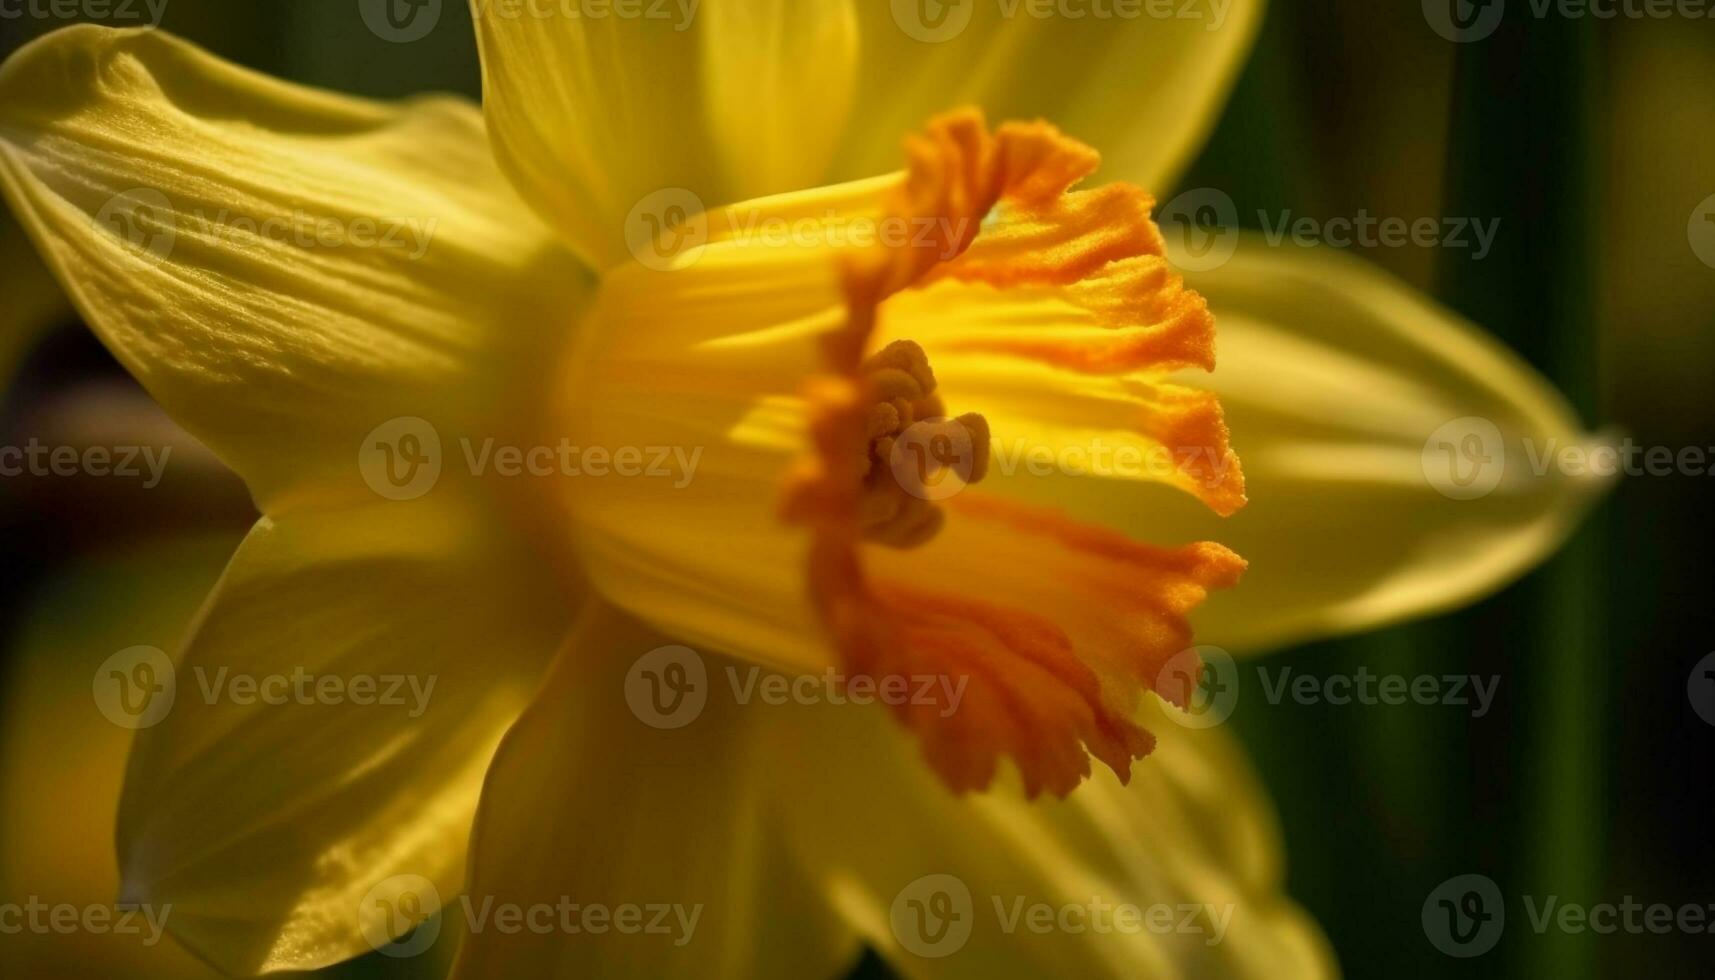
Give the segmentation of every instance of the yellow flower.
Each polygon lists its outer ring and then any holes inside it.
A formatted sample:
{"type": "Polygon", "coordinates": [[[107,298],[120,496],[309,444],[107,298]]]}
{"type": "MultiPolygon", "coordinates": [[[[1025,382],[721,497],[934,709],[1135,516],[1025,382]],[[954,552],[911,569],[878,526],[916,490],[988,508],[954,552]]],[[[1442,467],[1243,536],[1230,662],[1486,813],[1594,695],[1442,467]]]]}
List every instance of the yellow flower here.
{"type": "Polygon", "coordinates": [[[1256,27],[1256,4],[1235,3],[1221,27],[1011,19],[980,9],[958,37],[932,46],[896,22],[898,4],[709,0],[689,31],[641,21],[516,15],[516,7],[476,3],[485,112],[421,98],[394,108],[288,86],[218,61],[161,33],[71,27],[0,67],[0,185],[69,295],[152,396],[243,476],[263,514],[212,593],[180,658],[181,698],[134,750],[118,827],[126,899],[171,905],[180,940],[230,972],[316,968],[374,944],[371,902],[399,896],[401,875],[445,898],[463,975],[837,975],[865,943],[912,975],[1325,975],[1333,969],[1313,925],[1282,895],[1276,831],[1236,744],[1219,730],[1190,731],[1150,692],[1192,635],[1186,617],[1211,589],[1246,584],[1212,602],[1198,638],[1254,649],[1413,616],[1505,581],[1552,548],[1573,520],[1584,489],[1510,469],[1496,493],[1451,500],[1422,471],[1422,446],[1449,419],[1479,415],[1509,434],[1575,439],[1562,403],[1500,349],[1361,264],[1246,244],[1187,290],[1137,188],[1170,186],[1196,148],[1256,27]],[[812,677],[939,677],[952,688],[887,712],[831,702],[761,706],[715,697],[749,663],[812,677]],[[628,667],[678,639],[709,657],[708,705],[682,729],[649,725],[627,701],[628,667]],[[521,908],[667,904],[696,912],[681,944],[657,936],[499,930],[492,903],[521,908]],[[412,713],[325,696],[276,705],[205,690],[231,676],[398,677],[434,682],[412,713]],[[1007,927],[1009,909],[1127,904],[1194,911],[1200,929],[1112,932],[1007,927]],[[972,897],[953,956],[923,950],[899,918],[926,875],[950,874],[972,897]],[[688,225],[647,228],[691,244],[660,259],[633,212],[655,196],[716,206],[688,225]],[[687,453],[671,480],[625,473],[619,452],[687,453]],[[1113,467],[1066,451],[1112,445],[1164,468],[1113,467]],[[574,478],[556,468],[561,445],[613,453],[574,478]],[[1212,308],[1222,319],[1215,397],[1181,382],[1214,364],[1212,308]],[[1044,476],[1006,460],[1018,446],[1045,447],[1056,462],[1044,476]],[[562,478],[496,475],[507,451],[562,478]],[[1244,476],[1227,444],[1228,421],[1245,447],[1244,476]]]}

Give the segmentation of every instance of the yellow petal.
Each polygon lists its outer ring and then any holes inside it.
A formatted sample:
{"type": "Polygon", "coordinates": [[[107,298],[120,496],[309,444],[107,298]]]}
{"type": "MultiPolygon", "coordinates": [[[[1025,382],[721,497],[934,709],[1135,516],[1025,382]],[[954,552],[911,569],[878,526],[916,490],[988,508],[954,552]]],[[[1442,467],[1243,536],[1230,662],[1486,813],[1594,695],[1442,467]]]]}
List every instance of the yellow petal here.
{"type": "Polygon", "coordinates": [[[1037,15],[1040,4],[940,3],[935,0],[709,1],[637,7],[660,15],[595,18],[520,14],[531,6],[473,2],[485,77],[485,105],[499,157],[524,194],[591,260],[602,267],[624,260],[627,235],[686,201],[712,208],[748,198],[893,170],[901,139],[932,114],[974,103],[996,118],[1047,118],[1103,148],[1110,176],[1167,188],[1209,132],[1261,21],[1262,0],[1204,0],[1139,3],[1135,17],[1037,15]]]}
{"type": "Polygon", "coordinates": [[[851,178],[888,169],[900,134],[910,131],[922,117],[960,105],[977,105],[993,118],[1046,119],[1101,150],[1105,165],[1102,178],[1130,180],[1158,193],[1170,187],[1212,129],[1262,20],[1263,0],[1179,0],[1126,5],[1064,0],[1056,3],[919,0],[878,0],[860,4],[862,54],[858,97],[833,178],[851,178]],[[1098,16],[1095,11],[1129,8],[1136,16],[1098,16]],[[1083,12],[1086,16],[1065,16],[1062,11],[1083,12]]]}
{"type": "Polygon", "coordinates": [[[722,203],[815,186],[822,183],[847,120],[847,112],[858,82],[859,38],[853,0],[703,0],[702,93],[711,129],[730,177],[727,196],[722,203]]]}
{"type": "Polygon", "coordinates": [[[1326,944],[1309,919],[1283,894],[1279,835],[1268,802],[1235,741],[1220,729],[1193,731],[1173,722],[1152,698],[1140,718],[1161,737],[1159,747],[1123,788],[1110,773],[1099,773],[1067,799],[1025,802],[1011,785],[973,796],[953,796],[916,757],[916,749],[880,712],[853,705],[803,708],[798,736],[773,738],[772,767],[790,798],[785,833],[798,861],[820,884],[845,920],[901,974],[914,977],[1069,976],[1129,978],[1150,976],[1329,977],[1335,972],[1326,944]]]}
{"type": "Polygon", "coordinates": [[[468,928],[454,975],[459,978],[708,977],[837,977],[856,962],[860,948],[784,858],[777,829],[780,811],[798,803],[778,790],[781,773],[767,766],[770,739],[808,735],[767,727],[767,708],[733,703],[718,659],[696,660],[707,671],[704,708],[678,728],[655,727],[650,709],[634,714],[632,664],[670,641],[609,608],[594,606],[587,613],[536,702],[506,737],[490,771],[473,840],[468,895],[453,912],[468,928]],[[534,910],[543,930],[503,931],[494,916],[512,909],[534,910]]]}
{"type": "Polygon", "coordinates": [[[679,187],[708,200],[721,190],[719,164],[692,89],[697,59],[697,35],[671,21],[522,15],[530,6],[471,1],[483,71],[484,111],[496,157],[524,197],[587,259],[602,268],[623,257],[627,211],[651,192],[679,187]]]}
{"type": "Polygon", "coordinates": [[[523,560],[505,529],[464,511],[426,500],[265,518],[251,532],[203,610],[176,671],[165,717],[139,732],[118,824],[125,900],[172,906],[171,929],[182,942],[231,973],[317,968],[368,952],[379,941],[360,920],[372,888],[394,875],[421,875],[449,896],[460,887],[464,851],[484,771],[501,736],[521,710],[568,623],[551,577],[523,560]]]}
{"type": "Polygon", "coordinates": [[[473,2],[484,74],[484,105],[498,157],[525,196],[588,258],[602,268],[624,259],[626,234],[639,219],[634,207],[654,214],[651,195],[675,189],[709,207],[818,183],[844,120],[857,44],[850,0],[799,4],[782,0],[709,0],[635,5],[639,15],[600,17],[520,14],[520,5],[473,2]]]}
{"type": "Polygon", "coordinates": [[[352,460],[366,431],[397,416],[419,416],[469,432],[493,433],[525,389],[514,370],[564,331],[581,277],[493,165],[478,111],[459,101],[429,98],[394,108],[292,86],[236,68],[163,33],[80,26],[59,31],[17,52],[0,70],[0,187],[89,324],[169,413],[243,475],[265,509],[288,501],[366,493],[352,460]]]}
{"type": "Polygon", "coordinates": [[[804,448],[799,388],[822,368],[822,341],[845,321],[838,266],[827,248],[773,248],[755,239],[714,243],[669,272],[630,264],[608,274],[580,334],[583,342],[565,366],[558,420],[572,446],[636,447],[642,454],[629,474],[616,466],[580,477],[565,495],[568,544],[575,547],[592,586],[617,605],[684,641],[778,665],[819,669],[829,658],[803,586],[807,541],[779,519],[779,489],[804,448]]]}
{"type": "Polygon", "coordinates": [[[1606,481],[1572,473],[1545,459],[1589,443],[1572,411],[1545,380],[1495,341],[1362,261],[1324,249],[1270,248],[1258,237],[1245,237],[1232,260],[1212,271],[1186,274],[1188,283],[1206,296],[1219,324],[1219,368],[1200,383],[1218,392],[1244,465],[1251,505],[1229,519],[1215,520],[1193,503],[1116,481],[1049,479],[1017,480],[1017,491],[1101,514],[1105,523],[1138,533],[1169,526],[1187,537],[1216,534],[1251,562],[1243,587],[1214,597],[1198,619],[1198,641],[1247,650],[1372,628],[1453,608],[1501,587],[1554,551],[1606,481]]]}
{"type": "MultiPolygon", "coordinates": [[[[119,874],[110,844],[132,731],[105,718],[91,701],[92,679],[99,685],[104,660],[138,644],[168,648],[180,638],[237,541],[226,535],[197,535],[153,546],[78,560],[44,582],[7,636],[5,696],[0,705],[0,798],[7,800],[0,838],[0,895],[35,898],[48,905],[111,906],[119,892],[119,874]]],[[[78,975],[93,978],[159,977],[163,980],[210,980],[220,975],[150,927],[140,914],[137,933],[28,930],[6,935],[0,945],[0,972],[9,977],[59,976],[75,963],[78,975]]],[[[171,910],[151,909],[156,922],[171,921],[171,910]]]]}

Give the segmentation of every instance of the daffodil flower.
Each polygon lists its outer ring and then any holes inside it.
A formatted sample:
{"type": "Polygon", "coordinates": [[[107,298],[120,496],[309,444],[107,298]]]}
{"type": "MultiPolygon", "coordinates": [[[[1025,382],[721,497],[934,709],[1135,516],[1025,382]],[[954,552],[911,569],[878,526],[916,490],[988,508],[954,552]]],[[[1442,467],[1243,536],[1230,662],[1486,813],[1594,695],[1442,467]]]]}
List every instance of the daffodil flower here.
{"type": "MultiPolygon", "coordinates": [[[[314,968],[369,951],[373,902],[403,911],[401,879],[427,883],[462,942],[457,975],[835,976],[868,944],[909,975],[1328,975],[1332,960],[1313,924],[1282,894],[1279,849],[1261,790],[1229,736],[1178,725],[1166,669],[1194,642],[1188,615],[1208,598],[1197,639],[1250,650],[1423,614],[1490,590],[1543,556],[1569,528],[1587,488],[1518,471],[1481,499],[1449,500],[1423,472],[1424,441],[1451,418],[1482,417],[1510,436],[1577,438],[1572,416],[1541,380],[1475,332],[1358,263],[1249,243],[1190,289],[1174,271],[1142,187],[1161,187],[1198,145],[1248,44],[1260,10],[1236,2],[1221,25],[1169,19],[1124,25],[975,14],[959,36],[931,44],[900,25],[897,5],[708,0],[691,31],[621,18],[519,17],[510,5],[474,4],[485,77],[484,112],[450,98],[380,106],[258,77],[160,33],[68,28],[20,52],[0,70],[0,186],[87,321],[163,407],[245,478],[262,515],[207,602],[180,658],[177,703],[137,739],[118,825],[125,899],[171,907],[174,935],[231,973],[314,968]],[[964,687],[884,709],[819,700],[766,706],[713,695],[748,664],[800,676],[945,678],[964,687]],[[672,481],[602,470],[504,479],[484,464],[494,449],[561,446],[690,450],[699,462],[672,481]],[[709,704],[683,727],[647,724],[625,695],[634,663],[676,642],[701,650],[709,704]],[[434,679],[434,697],[411,713],[373,700],[236,697],[224,685],[235,676],[434,679]],[[608,928],[502,928],[492,910],[560,908],[673,907],[681,934],[608,928]],[[904,927],[938,874],[957,883],[955,947],[927,948],[904,927]],[[1134,471],[1065,452],[1104,443],[1177,465],[1134,471]],[[364,478],[376,468],[409,475],[440,463],[438,482],[394,495],[364,478]],[[1136,928],[1070,928],[1066,911],[1138,910],[1136,928]],[[1048,473],[1006,464],[1020,445],[1050,450],[1048,473]],[[382,228],[431,229],[423,248],[390,247],[382,228]],[[672,221],[646,203],[688,200],[672,221]]],[[[424,921],[388,915],[389,937],[424,921]]]]}

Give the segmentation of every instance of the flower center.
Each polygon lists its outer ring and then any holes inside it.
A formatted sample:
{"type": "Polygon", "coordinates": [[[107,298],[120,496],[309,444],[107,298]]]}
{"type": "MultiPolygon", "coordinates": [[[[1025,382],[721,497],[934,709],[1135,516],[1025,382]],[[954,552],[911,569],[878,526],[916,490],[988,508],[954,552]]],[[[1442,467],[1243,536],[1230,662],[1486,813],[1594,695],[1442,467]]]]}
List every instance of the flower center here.
{"type": "Polygon", "coordinates": [[[864,539],[904,550],[918,546],[933,538],[946,519],[937,503],[985,477],[990,453],[990,433],[986,418],[973,412],[946,419],[943,402],[936,393],[936,380],[924,350],[913,341],[899,339],[865,360],[861,368],[871,399],[866,418],[866,452],[862,469],[864,485],[858,513],[858,524],[864,539]]]}

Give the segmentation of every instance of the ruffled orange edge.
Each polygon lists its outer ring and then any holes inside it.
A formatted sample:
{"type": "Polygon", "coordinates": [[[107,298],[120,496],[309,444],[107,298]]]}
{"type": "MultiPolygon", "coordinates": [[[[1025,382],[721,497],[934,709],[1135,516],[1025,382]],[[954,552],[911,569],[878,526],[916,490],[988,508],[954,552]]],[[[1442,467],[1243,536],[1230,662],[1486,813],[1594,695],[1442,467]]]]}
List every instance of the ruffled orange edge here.
{"type": "MultiPolygon", "coordinates": [[[[1143,689],[1154,690],[1157,670],[1191,641],[1183,617],[1212,589],[1235,585],[1246,563],[1218,543],[1161,550],[1047,510],[971,494],[946,502],[962,516],[995,524],[998,533],[1023,534],[1116,573],[1136,571],[1161,594],[1139,597],[1154,617],[1145,647],[1101,662],[1080,653],[1066,630],[1044,616],[966,595],[871,581],[864,568],[858,519],[870,395],[861,368],[883,300],[903,289],[945,278],[996,286],[1049,285],[1065,288],[1110,331],[1095,344],[1027,334],[967,348],[1040,360],[1070,370],[1104,373],[1214,366],[1214,321],[1204,301],[1167,268],[1149,196],[1126,184],[1069,194],[1099,164],[1098,154],[1043,122],[1006,124],[990,135],[979,111],[967,110],[937,118],[907,142],[908,170],[885,212],[935,230],[939,242],[874,247],[849,257],[844,275],[848,320],[827,342],[828,373],[807,387],[813,453],[787,481],[782,516],[811,529],[808,581],[816,606],[850,676],[920,675],[927,670],[976,682],[965,706],[915,702],[894,706],[901,721],[921,738],[928,761],[956,792],[988,788],[1003,756],[1016,763],[1029,796],[1046,789],[1063,796],[1089,774],[1092,754],[1127,780],[1131,761],[1148,755],[1155,740],[1132,719],[1143,689]],[[984,230],[983,222],[999,205],[1020,219],[984,230]]],[[[1218,512],[1229,513],[1244,503],[1243,478],[1212,395],[1177,422],[1173,438],[1215,446],[1231,478],[1200,495],[1218,512]]]]}

